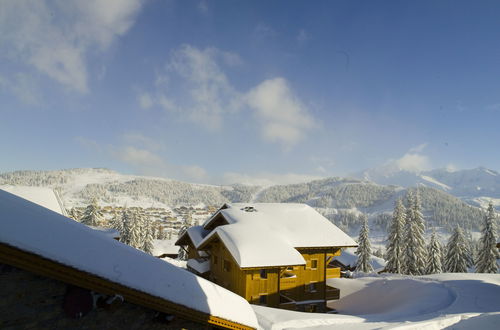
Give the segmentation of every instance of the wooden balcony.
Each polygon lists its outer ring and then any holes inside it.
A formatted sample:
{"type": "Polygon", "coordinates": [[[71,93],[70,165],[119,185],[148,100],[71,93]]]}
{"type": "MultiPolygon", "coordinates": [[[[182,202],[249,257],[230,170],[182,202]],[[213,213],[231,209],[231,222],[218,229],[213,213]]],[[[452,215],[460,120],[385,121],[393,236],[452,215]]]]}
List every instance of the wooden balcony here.
{"type": "Polygon", "coordinates": [[[332,278],[340,278],[340,268],[327,268],[326,271],[326,277],[327,279],[332,278]]]}
{"type": "Polygon", "coordinates": [[[340,297],[340,290],[336,288],[328,286],[327,285],[326,294],[326,300],[338,300],[340,297]]]}
{"type": "Polygon", "coordinates": [[[296,287],[296,283],[297,281],[296,277],[286,277],[284,278],[280,278],[280,290],[283,290],[292,289],[296,287]]]}

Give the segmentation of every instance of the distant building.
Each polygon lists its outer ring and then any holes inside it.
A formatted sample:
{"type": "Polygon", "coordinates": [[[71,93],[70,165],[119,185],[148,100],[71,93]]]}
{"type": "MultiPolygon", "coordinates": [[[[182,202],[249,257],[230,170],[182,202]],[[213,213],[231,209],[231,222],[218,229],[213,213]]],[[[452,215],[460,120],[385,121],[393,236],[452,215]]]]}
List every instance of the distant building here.
{"type": "Polygon", "coordinates": [[[326,311],[326,301],[339,298],[339,290],[326,285],[326,279],[340,277],[340,268],[330,267],[333,257],[340,255],[341,248],[357,246],[356,242],[312,208],[304,204],[294,204],[261,203],[257,204],[226,204],[221,208],[201,226],[190,227],[179,239],[176,244],[188,249],[188,268],[218,284],[240,295],[251,303],[292,310],[309,311],[326,311]]]}

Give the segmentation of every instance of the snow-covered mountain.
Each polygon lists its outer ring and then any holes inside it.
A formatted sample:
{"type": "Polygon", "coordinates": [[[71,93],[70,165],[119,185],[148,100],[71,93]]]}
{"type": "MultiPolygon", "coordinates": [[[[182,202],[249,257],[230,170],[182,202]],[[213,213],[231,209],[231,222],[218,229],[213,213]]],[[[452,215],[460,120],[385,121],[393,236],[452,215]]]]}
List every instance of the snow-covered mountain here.
{"type": "MultiPolygon", "coordinates": [[[[297,184],[277,185],[267,187],[249,186],[240,184],[228,186],[193,184],[162,178],[128,175],[105,169],[72,169],[55,171],[19,171],[0,174],[0,184],[49,187],[55,189],[61,197],[66,208],[87,205],[91,197],[98,197],[100,205],[155,207],[172,208],[180,206],[196,206],[200,204],[217,207],[226,202],[292,202],[305,203],[312,206],[348,233],[355,236],[360,222],[360,212],[368,214],[372,230],[379,231],[381,236],[385,236],[385,230],[396,199],[403,197],[409,188],[393,185],[384,185],[365,180],[346,178],[330,178],[297,184]]],[[[467,229],[478,231],[484,214],[479,208],[471,206],[438,187],[420,184],[419,189],[422,200],[424,213],[430,225],[442,228],[446,231],[458,224],[467,229]]]]}
{"type": "Polygon", "coordinates": [[[462,170],[438,169],[418,172],[401,169],[391,165],[385,165],[353,174],[353,177],[371,181],[379,184],[388,185],[396,185],[404,187],[408,187],[421,185],[438,189],[445,191],[455,196],[465,199],[485,198],[496,199],[500,199],[500,173],[483,167],[479,167],[474,169],[462,170]]]}

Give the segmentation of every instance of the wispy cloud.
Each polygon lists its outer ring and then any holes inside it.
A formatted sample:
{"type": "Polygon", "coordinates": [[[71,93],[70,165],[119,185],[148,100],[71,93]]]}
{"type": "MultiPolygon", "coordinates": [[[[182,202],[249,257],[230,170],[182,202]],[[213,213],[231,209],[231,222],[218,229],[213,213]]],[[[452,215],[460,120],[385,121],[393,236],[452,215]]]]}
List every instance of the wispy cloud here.
{"type": "Polygon", "coordinates": [[[305,133],[315,126],[315,122],[305,106],[294,94],[288,85],[287,81],[282,78],[275,78],[263,82],[251,90],[246,96],[247,103],[254,111],[260,125],[263,138],[271,142],[276,142],[281,143],[287,147],[291,147],[305,136],[305,133]]]}
{"type": "Polygon", "coordinates": [[[265,141],[278,143],[288,149],[304,138],[307,132],[315,127],[316,123],[309,111],[290,87],[286,79],[279,77],[263,81],[248,91],[240,91],[232,85],[222,67],[229,67],[241,65],[242,61],[237,54],[222,51],[215,48],[199,49],[189,45],[184,45],[173,53],[169,59],[165,69],[157,74],[153,91],[140,93],[137,98],[141,108],[149,108],[154,105],[159,106],[168,112],[196,123],[206,128],[215,130],[221,127],[225,116],[237,113],[243,109],[252,112],[257,121],[261,136],[265,141]]]}
{"type": "Polygon", "coordinates": [[[124,35],[132,25],[143,1],[139,0],[110,0],[38,1],[20,0],[10,1],[0,1],[0,48],[7,59],[18,64],[22,64],[27,68],[31,67],[70,89],[83,93],[88,92],[88,71],[86,65],[86,56],[89,50],[98,51],[103,51],[119,36],[124,35]]]}
{"type": "Polygon", "coordinates": [[[137,132],[129,132],[120,136],[119,143],[113,144],[102,144],[92,139],[84,137],[78,137],[74,140],[84,148],[102,157],[108,157],[125,165],[132,168],[138,174],[176,179],[185,181],[196,182],[209,182],[209,177],[205,169],[200,166],[191,164],[174,164],[168,160],[166,147],[154,139],[137,132]]]}

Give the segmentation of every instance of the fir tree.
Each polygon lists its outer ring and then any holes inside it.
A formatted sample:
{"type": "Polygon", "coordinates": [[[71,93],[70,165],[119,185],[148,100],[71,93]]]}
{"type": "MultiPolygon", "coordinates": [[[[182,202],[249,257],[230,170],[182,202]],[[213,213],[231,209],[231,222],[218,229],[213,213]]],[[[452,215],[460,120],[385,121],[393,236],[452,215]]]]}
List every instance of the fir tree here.
{"type": "Polygon", "coordinates": [[[407,197],[407,211],[406,215],[405,238],[404,269],[404,273],[410,275],[420,275],[425,274],[426,269],[425,268],[426,250],[424,238],[424,234],[425,228],[423,216],[421,210],[420,198],[418,192],[415,195],[409,191],[407,197]]]}
{"type": "Polygon", "coordinates": [[[406,217],[405,212],[405,208],[401,199],[396,202],[394,210],[391,224],[389,230],[388,241],[386,249],[387,249],[386,257],[387,261],[386,270],[392,273],[402,273],[403,268],[402,264],[403,262],[404,240],[404,235],[405,219],[406,217]]]}
{"type": "Polygon", "coordinates": [[[122,230],[120,233],[120,241],[125,244],[130,245],[130,234],[131,224],[130,217],[131,219],[128,209],[124,207],[121,214],[121,226],[122,230]]]}
{"type": "Polygon", "coordinates": [[[152,254],[154,246],[153,245],[153,229],[151,221],[144,218],[142,219],[143,225],[143,234],[141,250],[149,254],[152,254]]]}
{"type": "Polygon", "coordinates": [[[430,242],[427,249],[428,249],[427,258],[428,256],[427,262],[426,274],[431,274],[442,273],[442,269],[443,249],[435,231],[433,231],[430,242]]]}
{"type": "Polygon", "coordinates": [[[356,253],[358,257],[356,265],[356,272],[363,272],[367,273],[373,271],[370,261],[371,257],[371,246],[369,240],[369,230],[366,216],[363,216],[364,220],[360,230],[358,241],[358,247],[356,253]]]}
{"type": "Polygon", "coordinates": [[[465,237],[461,228],[457,226],[454,231],[447,244],[446,249],[447,249],[445,259],[445,272],[462,273],[467,273],[467,251],[466,247],[467,243],[465,237]]]}
{"type": "Polygon", "coordinates": [[[113,216],[111,220],[111,228],[116,229],[120,234],[120,238],[124,233],[124,228],[123,223],[122,216],[114,211],[113,216]]]}
{"type": "Polygon", "coordinates": [[[81,218],[81,223],[85,224],[89,226],[99,226],[100,224],[103,220],[103,216],[98,205],[97,200],[96,198],[93,198],[91,202],[86,208],[82,217],[81,218]]]}
{"type": "Polygon", "coordinates": [[[487,212],[482,230],[482,234],[480,240],[480,249],[478,255],[476,266],[476,272],[481,273],[497,273],[498,269],[497,258],[499,258],[499,254],[498,250],[496,246],[497,240],[497,231],[495,211],[491,202],[488,207],[487,212]]]}
{"type": "Polygon", "coordinates": [[[81,214],[79,210],[74,207],[67,211],[68,217],[78,222],[80,222],[81,214]]]}
{"type": "Polygon", "coordinates": [[[133,210],[130,214],[130,218],[129,222],[130,228],[129,245],[139,250],[142,246],[143,241],[142,232],[142,219],[141,215],[137,210],[133,210]]]}

